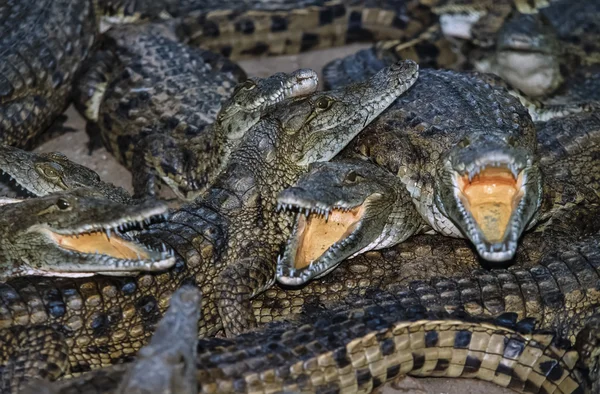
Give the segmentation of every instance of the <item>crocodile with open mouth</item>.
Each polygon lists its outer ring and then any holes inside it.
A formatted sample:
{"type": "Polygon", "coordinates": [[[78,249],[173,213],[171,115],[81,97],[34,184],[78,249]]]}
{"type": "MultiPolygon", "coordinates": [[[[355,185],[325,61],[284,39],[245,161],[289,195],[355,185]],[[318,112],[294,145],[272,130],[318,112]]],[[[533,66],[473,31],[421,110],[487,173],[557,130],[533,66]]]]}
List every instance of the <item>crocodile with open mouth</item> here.
{"type": "MultiPolygon", "coordinates": [[[[536,130],[526,108],[504,88],[490,84],[493,76],[428,69],[422,72],[413,89],[397,99],[383,114],[362,132],[342,153],[347,157],[356,156],[379,164],[402,181],[425,224],[437,232],[449,236],[468,238],[475,246],[480,256],[487,260],[499,262],[508,260],[515,254],[518,239],[530,223],[540,205],[542,196],[542,181],[535,153],[536,145],[536,130]]],[[[311,263],[307,261],[298,264],[302,267],[311,263]]]]}
{"type": "Polygon", "coordinates": [[[464,313],[428,313],[425,309],[408,307],[384,292],[370,294],[357,305],[349,307],[342,305],[326,310],[306,311],[298,321],[273,323],[261,331],[241,335],[233,339],[195,339],[195,327],[198,323],[200,291],[187,285],[174,293],[170,307],[161,321],[149,345],[141,349],[137,360],[91,372],[83,376],[55,383],[32,381],[23,393],[59,394],[100,393],[110,394],[167,392],[181,394],[216,393],[284,392],[327,393],[331,392],[356,393],[372,392],[391,379],[401,379],[406,375],[482,379],[519,392],[546,392],[577,393],[597,389],[598,317],[590,318],[573,346],[554,333],[538,330],[533,319],[517,320],[515,313],[507,313],[494,318],[476,318],[464,313]]]}
{"type": "MultiPolygon", "coordinates": [[[[330,159],[399,96],[413,85],[418,76],[418,67],[413,61],[403,61],[382,70],[367,81],[337,90],[313,93],[300,97],[286,99],[264,114],[258,123],[245,133],[232,155],[228,165],[203,197],[172,212],[167,221],[150,225],[135,236],[140,242],[156,249],[164,244],[175,252],[177,261],[171,269],[158,273],[145,273],[134,278],[114,279],[99,275],[88,279],[52,278],[51,282],[38,278],[15,278],[8,282],[2,295],[19,296],[28,286],[43,287],[44,299],[70,298],[59,308],[36,314],[35,318],[13,315],[14,310],[0,309],[2,327],[44,326],[65,332],[69,363],[68,374],[74,374],[126,359],[142,346],[167,305],[173,291],[187,283],[196,283],[204,292],[203,318],[199,328],[199,335],[213,335],[221,329],[230,336],[258,325],[249,300],[274,284],[276,255],[291,229],[291,216],[276,212],[276,198],[278,193],[295,182],[311,162],[330,159]],[[77,299],[84,288],[86,315],[81,315],[77,299]],[[90,351],[91,342],[98,344],[94,351],[90,351]]],[[[9,347],[10,352],[29,348],[27,342],[21,347],[9,347]]],[[[10,380],[17,385],[22,376],[13,376],[10,380]]],[[[9,355],[5,360],[15,360],[9,355]]]]}
{"type": "Polygon", "coordinates": [[[0,256],[1,262],[0,281],[19,276],[51,276],[82,277],[102,273],[109,275],[132,275],[142,271],[160,271],[171,267],[176,260],[164,244],[156,249],[142,244],[124,232],[134,229],[140,229],[152,222],[166,220],[168,211],[166,204],[157,202],[148,202],[137,205],[126,205],[108,200],[101,194],[89,189],[76,189],[68,192],[51,194],[47,196],[22,200],[4,198],[0,207],[0,225],[3,233],[0,239],[0,256]]]}
{"type": "MultiPolygon", "coordinates": [[[[402,241],[427,227],[411,203],[410,197],[401,179],[374,163],[342,158],[332,162],[315,164],[295,185],[280,194],[277,201],[283,208],[300,210],[292,235],[278,264],[278,280],[284,284],[297,285],[328,273],[345,259],[370,250],[384,248],[402,241]]],[[[537,154],[540,158],[539,166],[543,179],[541,204],[534,217],[535,226],[533,230],[539,232],[549,229],[562,232],[568,235],[587,233],[593,226],[593,212],[598,212],[600,207],[600,168],[594,158],[600,149],[600,114],[592,112],[575,114],[537,123],[537,154]],[[577,217],[577,211],[581,211],[583,216],[577,217]]],[[[377,157],[387,157],[382,149],[377,157]]]]}

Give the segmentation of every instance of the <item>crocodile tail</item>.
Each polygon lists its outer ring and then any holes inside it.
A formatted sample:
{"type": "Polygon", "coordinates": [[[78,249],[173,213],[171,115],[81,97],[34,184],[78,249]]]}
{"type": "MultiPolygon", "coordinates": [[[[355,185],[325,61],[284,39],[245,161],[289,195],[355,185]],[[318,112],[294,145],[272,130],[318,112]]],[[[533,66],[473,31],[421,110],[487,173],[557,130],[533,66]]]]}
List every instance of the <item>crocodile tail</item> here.
{"type": "Polygon", "coordinates": [[[387,2],[381,5],[373,6],[372,2],[362,1],[342,1],[336,0],[314,5],[309,4],[305,1],[291,2],[299,4],[285,4],[278,2],[279,7],[272,1],[251,10],[203,10],[193,12],[179,19],[179,32],[183,39],[194,45],[218,52],[233,59],[238,59],[266,55],[279,55],[300,53],[308,50],[321,49],[362,41],[373,42],[381,40],[408,39],[415,37],[435,21],[435,17],[426,7],[412,6],[402,3],[387,2]]]}

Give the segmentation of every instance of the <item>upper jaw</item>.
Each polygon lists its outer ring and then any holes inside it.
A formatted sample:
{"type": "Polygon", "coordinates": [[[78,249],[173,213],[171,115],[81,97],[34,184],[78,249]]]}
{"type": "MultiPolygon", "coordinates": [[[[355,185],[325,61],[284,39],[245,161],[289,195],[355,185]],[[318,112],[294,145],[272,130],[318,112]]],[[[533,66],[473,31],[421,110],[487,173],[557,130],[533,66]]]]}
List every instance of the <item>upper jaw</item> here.
{"type": "Polygon", "coordinates": [[[37,192],[21,183],[14,177],[11,174],[0,169],[0,182],[7,186],[11,189],[11,192],[15,192],[18,196],[29,197],[38,197],[39,195],[37,192]]]}
{"type": "MultiPolygon", "coordinates": [[[[84,223],[77,226],[66,228],[55,228],[47,224],[34,226],[28,231],[42,234],[68,258],[73,257],[86,263],[80,265],[81,272],[109,274],[114,271],[115,275],[131,272],[166,270],[176,262],[172,251],[164,243],[153,247],[139,242],[124,232],[141,229],[154,221],[164,221],[168,216],[167,207],[163,204],[142,209],[136,214],[129,215],[125,214],[115,220],[104,222],[84,223]]],[[[61,265],[57,264],[55,268],[60,271],[61,265]]]]}
{"type": "MultiPolygon", "coordinates": [[[[375,197],[369,196],[362,202],[354,204],[346,202],[338,202],[331,205],[321,202],[296,196],[294,197],[282,193],[278,200],[278,210],[297,210],[293,229],[284,250],[283,255],[278,257],[276,275],[277,281],[285,285],[296,286],[303,284],[314,278],[322,277],[338,266],[345,259],[352,256],[362,249],[369,240],[364,235],[365,218],[368,214],[368,200],[375,197]],[[320,253],[312,256],[303,251],[302,247],[305,237],[311,237],[311,233],[307,234],[308,226],[315,222],[331,226],[331,240],[327,239],[327,233],[315,233],[314,237],[316,242],[321,241],[322,245],[313,252],[320,253]],[[358,217],[349,225],[344,227],[344,216],[351,218],[358,217]],[[337,227],[336,223],[343,223],[337,227]]],[[[313,240],[309,238],[308,242],[313,240]]]]}
{"type": "Polygon", "coordinates": [[[474,245],[481,258],[493,262],[501,262],[511,260],[515,255],[519,238],[536,212],[541,202],[541,178],[530,160],[521,161],[510,155],[499,153],[491,153],[482,159],[472,161],[469,166],[452,166],[447,162],[445,167],[451,186],[447,193],[443,193],[446,199],[436,190],[436,202],[441,211],[446,214],[459,229],[474,245]]]}

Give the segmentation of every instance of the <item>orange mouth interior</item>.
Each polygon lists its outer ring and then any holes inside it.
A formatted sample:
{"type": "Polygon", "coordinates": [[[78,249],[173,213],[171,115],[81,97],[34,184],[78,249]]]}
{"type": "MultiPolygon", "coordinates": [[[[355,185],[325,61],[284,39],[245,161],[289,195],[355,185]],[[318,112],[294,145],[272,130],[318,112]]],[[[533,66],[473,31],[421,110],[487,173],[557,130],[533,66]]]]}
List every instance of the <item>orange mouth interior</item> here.
{"type": "Polygon", "coordinates": [[[75,236],[65,235],[49,232],[52,238],[61,248],[82,253],[91,254],[97,253],[110,256],[115,258],[132,260],[139,259],[149,259],[147,251],[135,244],[120,238],[116,235],[109,238],[106,233],[99,231],[75,236]]]}
{"type": "Polygon", "coordinates": [[[294,263],[294,268],[299,269],[309,266],[311,262],[317,259],[330,247],[334,244],[350,235],[354,230],[358,224],[364,213],[364,209],[362,205],[346,211],[335,209],[330,213],[327,222],[324,216],[316,214],[310,214],[308,218],[304,215],[299,215],[298,230],[297,229],[298,245],[294,263]]]}
{"type": "Polygon", "coordinates": [[[488,242],[494,243],[502,241],[511,217],[523,195],[521,190],[522,182],[522,174],[516,180],[508,168],[496,167],[484,169],[469,182],[467,174],[458,179],[458,185],[462,193],[460,198],[464,206],[472,215],[488,242]]]}

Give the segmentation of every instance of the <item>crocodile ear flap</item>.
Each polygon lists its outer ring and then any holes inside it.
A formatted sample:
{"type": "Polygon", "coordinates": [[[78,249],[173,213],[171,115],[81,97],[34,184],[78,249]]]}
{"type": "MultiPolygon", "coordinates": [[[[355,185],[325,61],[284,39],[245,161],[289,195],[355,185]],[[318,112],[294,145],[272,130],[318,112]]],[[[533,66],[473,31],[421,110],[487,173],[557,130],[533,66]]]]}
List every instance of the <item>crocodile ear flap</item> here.
{"type": "Polygon", "coordinates": [[[0,206],[1,206],[9,204],[19,203],[25,201],[25,199],[13,198],[5,197],[1,196],[0,199],[0,206]]]}

